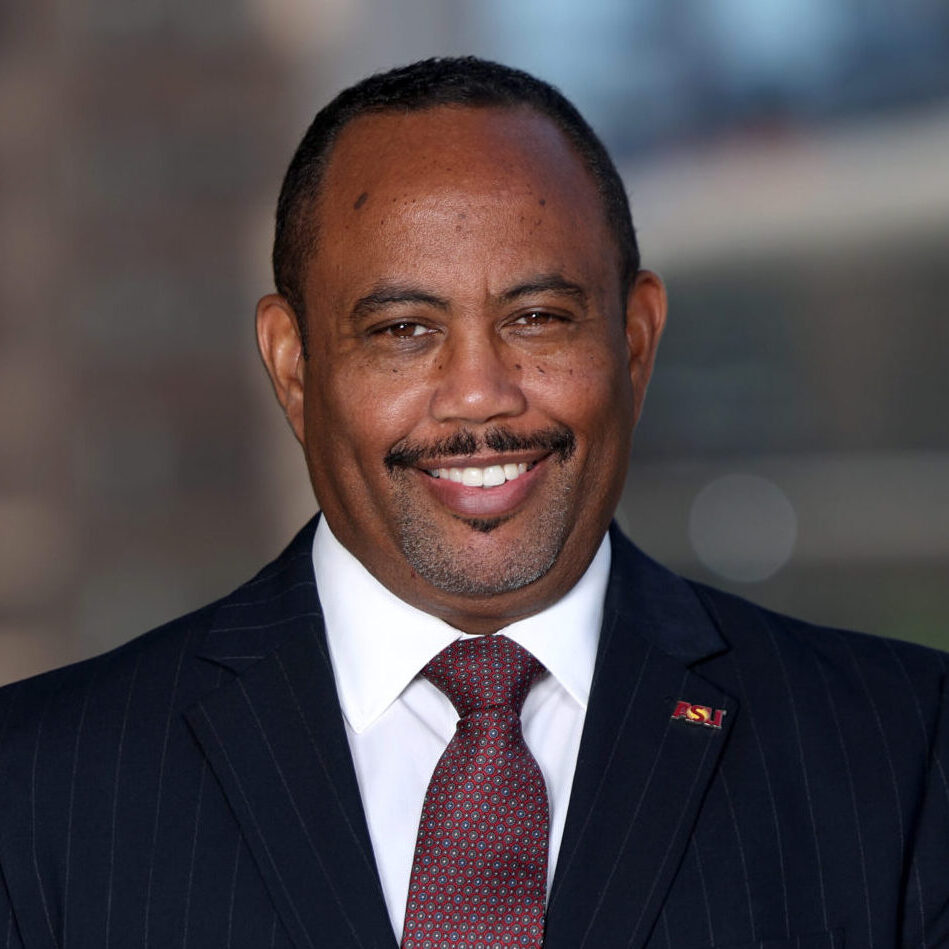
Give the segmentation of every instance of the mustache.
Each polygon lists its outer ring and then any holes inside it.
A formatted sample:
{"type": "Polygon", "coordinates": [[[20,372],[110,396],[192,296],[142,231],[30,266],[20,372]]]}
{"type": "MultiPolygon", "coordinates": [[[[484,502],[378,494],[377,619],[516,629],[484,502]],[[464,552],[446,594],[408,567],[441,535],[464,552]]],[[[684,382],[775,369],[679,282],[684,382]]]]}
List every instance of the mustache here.
{"type": "Polygon", "coordinates": [[[440,459],[456,459],[485,449],[499,453],[512,452],[541,451],[555,455],[558,461],[563,462],[570,458],[576,448],[576,439],[572,430],[564,424],[522,435],[503,427],[497,426],[477,435],[467,429],[462,429],[444,438],[427,443],[398,442],[385,456],[384,463],[390,474],[394,469],[414,467],[423,458],[428,462],[434,462],[440,459]]]}

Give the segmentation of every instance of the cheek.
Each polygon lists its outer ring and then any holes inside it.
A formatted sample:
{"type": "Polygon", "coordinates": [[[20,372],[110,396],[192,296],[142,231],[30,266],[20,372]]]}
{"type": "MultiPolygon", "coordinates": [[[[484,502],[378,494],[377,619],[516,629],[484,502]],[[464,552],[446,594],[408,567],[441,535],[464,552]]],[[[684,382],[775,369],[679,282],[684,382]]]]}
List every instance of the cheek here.
{"type": "Polygon", "coordinates": [[[554,361],[539,364],[545,373],[535,377],[546,381],[548,413],[572,429],[578,440],[577,464],[578,493],[592,503],[615,504],[624,483],[630,449],[634,415],[632,388],[622,356],[597,347],[559,367],[554,361]]]}
{"type": "Polygon", "coordinates": [[[540,403],[544,403],[566,423],[578,429],[578,435],[584,430],[594,435],[631,424],[633,395],[631,383],[622,356],[616,350],[608,351],[599,346],[571,353],[568,358],[554,357],[523,361],[524,383],[540,403]]]}
{"type": "Polygon", "coordinates": [[[327,374],[313,373],[307,388],[306,405],[307,441],[313,444],[317,455],[323,448],[335,466],[357,467],[364,478],[380,468],[385,454],[396,442],[405,437],[424,414],[426,401],[423,373],[401,368],[395,369],[363,365],[354,360],[327,374]]]}

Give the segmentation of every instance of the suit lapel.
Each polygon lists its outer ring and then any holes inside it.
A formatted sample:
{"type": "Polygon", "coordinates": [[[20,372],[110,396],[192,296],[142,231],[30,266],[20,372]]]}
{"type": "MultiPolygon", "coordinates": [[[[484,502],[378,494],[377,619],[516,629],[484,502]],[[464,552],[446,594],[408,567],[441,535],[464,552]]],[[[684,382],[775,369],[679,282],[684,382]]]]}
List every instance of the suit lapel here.
{"type": "Polygon", "coordinates": [[[394,949],[395,943],[378,878],[328,656],[310,560],[313,527],[311,523],[277,561],[220,605],[201,657],[236,674],[185,714],[237,819],[288,933],[299,948],[329,945],[394,949]]]}
{"type": "MultiPolygon", "coordinates": [[[[238,821],[286,929],[297,947],[342,946],[395,949],[337,698],[310,561],[312,522],[277,561],[220,605],[201,657],[228,670],[233,676],[185,714],[238,821]]],[[[631,947],[644,946],[674,875],[738,706],[690,667],[726,648],[689,586],[635,550],[619,533],[614,531],[612,572],[595,672],[558,865],[548,909],[546,947],[560,949],[617,944],[618,937],[631,947]],[[679,700],[726,711],[720,729],[671,718],[679,700]]]]}
{"type": "Polygon", "coordinates": [[[612,533],[613,564],[597,661],[557,869],[548,908],[546,946],[550,949],[568,949],[621,944],[641,948],[646,942],[676,870],[737,708],[735,701],[689,668],[698,661],[725,650],[725,645],[688,585],[638,552],[617,530],[612,533]],[[724,711],[720,729],[673,716],[679,701],[724,711]]]}

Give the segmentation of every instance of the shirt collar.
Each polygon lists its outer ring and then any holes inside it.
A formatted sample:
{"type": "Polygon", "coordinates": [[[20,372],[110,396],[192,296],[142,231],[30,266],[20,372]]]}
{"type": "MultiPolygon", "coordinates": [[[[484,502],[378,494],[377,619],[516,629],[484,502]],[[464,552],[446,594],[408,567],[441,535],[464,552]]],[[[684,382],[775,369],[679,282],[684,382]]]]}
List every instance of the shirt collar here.
{"type": "MultiPolygon", "coordinates": [[[[312,556],[316,583],[325,622],[328,645],[343,714],[355,732],[360,733],[376,721],[424,667],[441,650],[466,634],[401,600],[378,581],[334,536],[324,516],[320,518],[314,538],[312,556]]],[[[539,613],[505,627],[501,632],[530,651],[584,710],[588,701],[610,567],[610,542],[606,534],[591,563],[577,584],[558,602],[539,613]]]]}

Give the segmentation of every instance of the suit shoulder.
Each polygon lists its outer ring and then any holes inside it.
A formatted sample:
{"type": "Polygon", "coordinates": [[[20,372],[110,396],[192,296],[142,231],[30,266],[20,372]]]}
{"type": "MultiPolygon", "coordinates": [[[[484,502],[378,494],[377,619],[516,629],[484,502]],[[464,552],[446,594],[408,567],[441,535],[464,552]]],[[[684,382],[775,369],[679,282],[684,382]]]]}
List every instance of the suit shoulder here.
{"type": "Polygon", "coordinates": [[[777,660],[790,676],[822,676],[836,689],[855,682],[862,691],[912,695],[915,702],[931,706],[939,704],[939,696],[949,676],[949,655],[931,647],[886,637],[812,623],[767,609],[735,595],[692,581],[687,581],[705,606],[733,651],[738,655],[768,656],[777,660]]]}
{"type": "Polygon", "coordinates": [[[884,636],[818,624],[774,611],[741,597],[695,581],[686,580],[719,624],[733,630],[733,620],[739,620],[746,629],[748,623],[766,626],[780,636],[796,640],[819,649],[839,647],[868,658],[898,655],[912,666],[919,664],[930,670],[936,668],[943,672],[949,670],[949,654],[932,647],[884,636]]]}
{"type": "Polygon", "coordinates": [[[0,757],[9,760],[21,748],[35,744],[41,734],[44,745],[55,747],[77,731],[101,735],[127,727],[137,738],[165,723],[172,709],[186,709],[220,683],[225,670],[206,654],[206,646],[221,616],[228,618],[221,625],[233,629],[236,622],[255,623],[255,603],[283,603],[306,575],[314,525],[313,521],[303,529],[280,556],[227,596],[153,629],[101,655],[0,688],[0,757]]]}
{"type": "Polygon", "coordinates": [[[152,677],[168,663],[169,659],[187,651],[190,644],[201,639],[206,632],[221,601],[216,601],[144,633],[105,653],[10,684],[0,689],[0,732],[6,742],[14,740],[17,730],[42,719],[49,724],[51,716],[69,719],[80,713],[93,691],[105,696],[112,692],[120,692],[132,675],[141,682],[152,677]]]}

